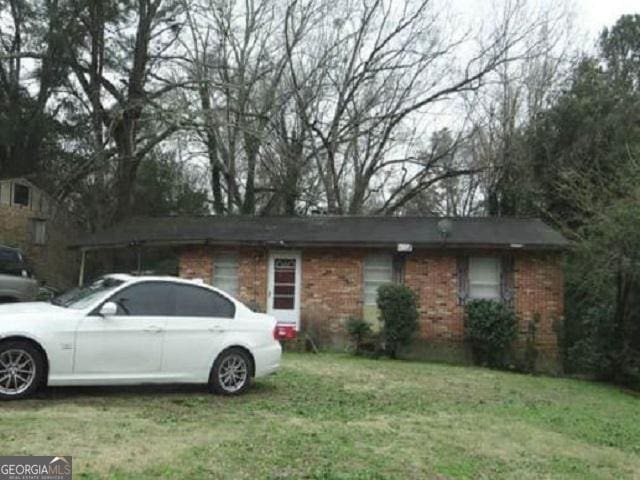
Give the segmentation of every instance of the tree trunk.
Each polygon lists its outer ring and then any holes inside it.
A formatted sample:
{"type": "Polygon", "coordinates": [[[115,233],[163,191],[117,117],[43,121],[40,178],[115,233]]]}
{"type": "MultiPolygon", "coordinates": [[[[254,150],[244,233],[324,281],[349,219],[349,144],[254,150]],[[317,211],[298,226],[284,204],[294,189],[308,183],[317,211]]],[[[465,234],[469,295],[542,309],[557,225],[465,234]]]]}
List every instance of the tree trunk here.
{"type": "Polygon", "coordinates": [[[122,221],[131,215],[133,204],[133,192],[137,177],[139,162],[136,156],[136,150],[135,135],[136,137],[135,121],[131,118],[123,118],[119,123],[113,132],[114,140],[117,146],[118,153],[117,162],[116,187],[116,207],[113,217],[114,222],[122,221]]]}

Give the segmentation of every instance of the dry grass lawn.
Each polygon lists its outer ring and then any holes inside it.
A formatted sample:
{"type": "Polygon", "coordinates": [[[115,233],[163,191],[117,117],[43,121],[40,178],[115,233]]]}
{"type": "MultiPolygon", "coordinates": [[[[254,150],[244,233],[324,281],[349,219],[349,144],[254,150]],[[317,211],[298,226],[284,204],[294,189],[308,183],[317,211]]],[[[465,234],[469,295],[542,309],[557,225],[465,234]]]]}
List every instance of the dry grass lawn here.
{"type": "Polygon", "coordinates": [[[48,389],[35,400],[0,404],[0,455],[73,455],[75,478],[274,479],[323,479],[528,478],[640,478],[640,397],[609,386],[573,380],[526,376],[465,367],[356,358],[340,355],[287,354],[280,374],[258,382],[245,397],[231,399],[208,395],[203,387],[48,389]]]}

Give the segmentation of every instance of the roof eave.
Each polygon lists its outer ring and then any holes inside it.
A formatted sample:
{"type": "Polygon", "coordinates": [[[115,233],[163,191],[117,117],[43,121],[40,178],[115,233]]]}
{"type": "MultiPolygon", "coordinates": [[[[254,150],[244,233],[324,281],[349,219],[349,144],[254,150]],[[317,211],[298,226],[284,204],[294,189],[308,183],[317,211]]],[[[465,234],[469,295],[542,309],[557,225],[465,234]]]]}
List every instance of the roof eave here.
{"type": "Polygon", "coordinates": [[[205,238],[197,239],[165,239],[120,241],[99,243],[93,242],[79,242],[69,246],[69,248],[87,251],[126,248],[139,246],[150,247],[176,247],[194,245],[205,245],[231,247],[259,247],[284,248],[396,248],[399,243],[410,243],[414,249],[445,250],[463,250],[467,249],[482,250],[504,250],[515,251],[522,250],[529,251],[533,250],[560,251],[570,249],[569,243],[563,244],[524,244],[502,243],[464,243],[442,242],[405,242],[401,241],[395,242],[303,242],[244,240],[217,240],[205,238]]]}

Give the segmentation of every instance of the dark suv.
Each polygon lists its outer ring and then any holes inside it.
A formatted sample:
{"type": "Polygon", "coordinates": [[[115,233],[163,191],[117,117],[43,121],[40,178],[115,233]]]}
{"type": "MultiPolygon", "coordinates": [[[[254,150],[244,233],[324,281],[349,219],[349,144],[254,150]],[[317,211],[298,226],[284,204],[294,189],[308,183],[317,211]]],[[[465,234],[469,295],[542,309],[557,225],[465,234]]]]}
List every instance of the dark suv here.
{"type": "Polygon", "coordinates": [[[24,256],[20,250],[0,245],[0,303],[27,301],[33,301],[38,293],[38,283],[33,276],[24,256]]]}

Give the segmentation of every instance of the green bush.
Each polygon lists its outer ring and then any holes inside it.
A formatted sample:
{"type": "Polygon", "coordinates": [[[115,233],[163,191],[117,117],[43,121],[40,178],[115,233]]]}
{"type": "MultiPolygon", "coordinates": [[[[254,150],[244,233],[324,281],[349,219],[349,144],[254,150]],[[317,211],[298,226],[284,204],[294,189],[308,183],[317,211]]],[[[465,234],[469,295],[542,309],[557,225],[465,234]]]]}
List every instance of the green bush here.
{"type": "Polygon", "coordinates": [[[510,348],[516,336],[516,316],[513,310],[501,302],[490,300],[474,300],[467,303],[465,321],[465,338],[470,344],[475,364],[484,365],[494,368],[506,368],[508,364],[508,356],[510,348]]]}
{"type": "Polygon", "coordinates": [[[382,336],[383,336],[385,352],[392,358],[396,358],[399,348],[409,344],[413,335],[417,328],[418,322],[417,300],[414,291],[403,285],[390,284],[379,287],[377,298],[377,304],[380,311],[380,319],[383,324],[382,336]]]}
{"type": "Polygon", "coordinates": [[[356,355],[361,355],[366,352],[370,352],[375,351],[376,347],[375,341],[371,326],[368,322],[359,318],[353,317],[348,319],[346,326],[347,333],[356,355]]]}

